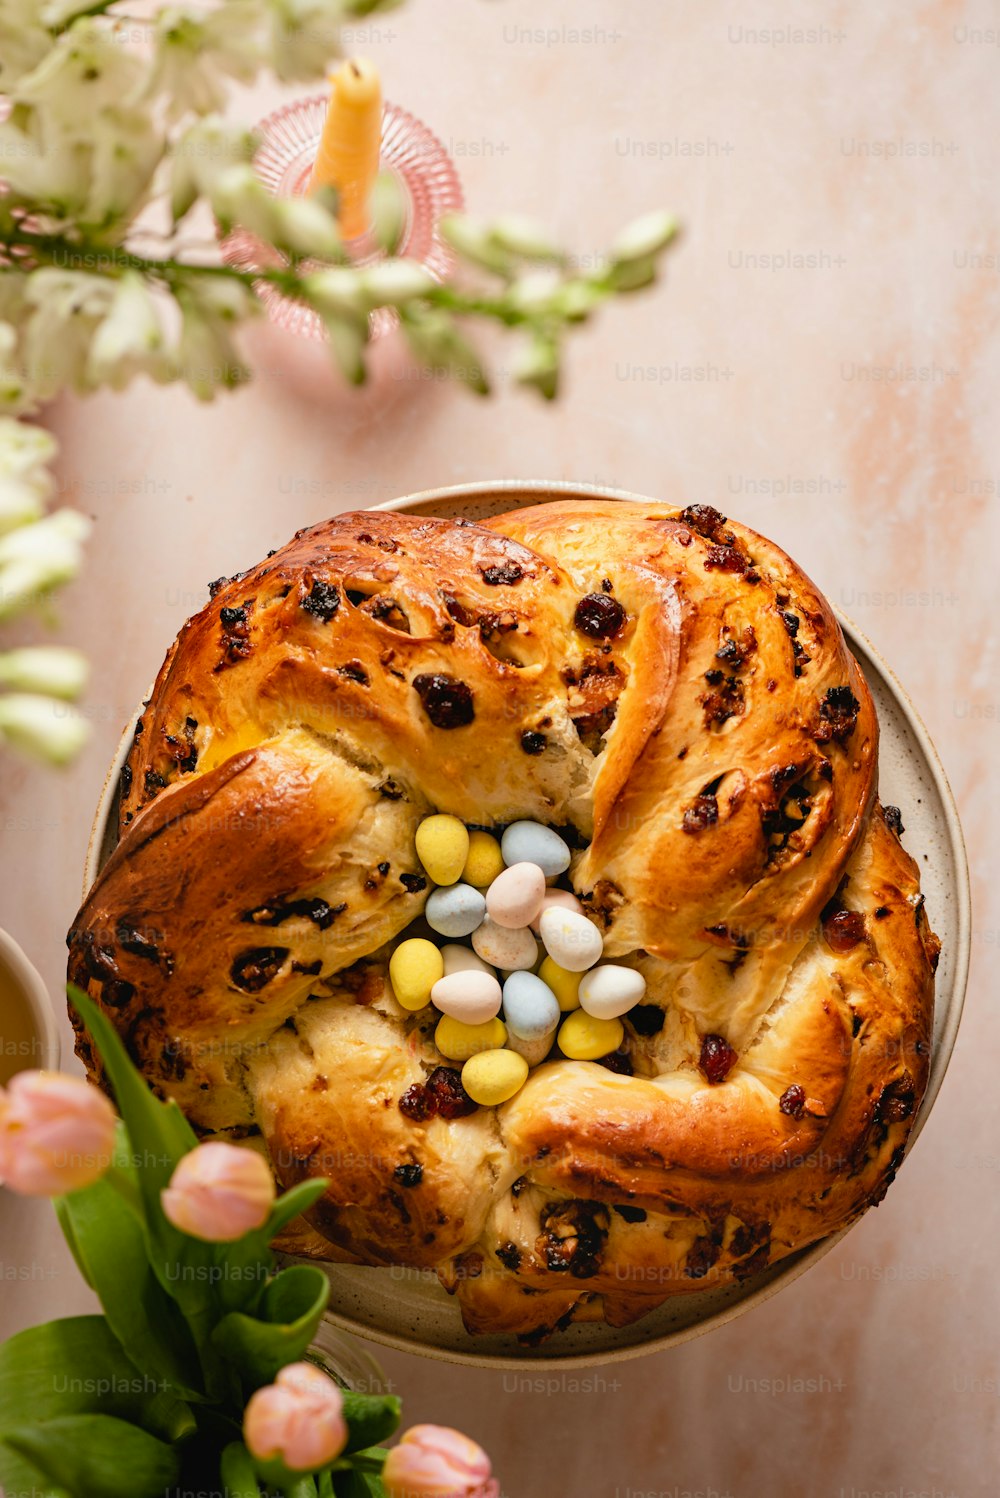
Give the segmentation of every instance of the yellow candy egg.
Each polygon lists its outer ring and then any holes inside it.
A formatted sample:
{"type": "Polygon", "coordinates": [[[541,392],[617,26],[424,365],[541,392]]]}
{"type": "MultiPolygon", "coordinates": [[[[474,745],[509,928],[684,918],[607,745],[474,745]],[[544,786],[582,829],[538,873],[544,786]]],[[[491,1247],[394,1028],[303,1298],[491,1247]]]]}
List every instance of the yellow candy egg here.
{"type": "Polygon", "coordinates": [[[434,814],[423,819],[417,828],[415,839],[417,855],[430,878],[436,885],[447,886],[456,883],[462,875],[469,852],[470,838],[468,830],[459,818],[446,814],[434,814]]]}
{"type": "Polygon", "coordinates": [[[570,1059],[597,1060],[616,1050],[623,1040],[624,1028],[620,1019],[597,1019],[581,1009],[570,1014],[563,1022],[558,1034],[558,1044],[564,1055],[570,1059]]]}
{"type": "Polygon", "coordinates": [[[550,956],[546,956],[542,962],[537,974],[548,986],[556,996],[561,1011],[569,1012],[580,1008],[579,987],[584,974],[580,972],[572,972],[562,967],[550,956]]]}
{"type": "Polygon", "coordinates": [[[483,890],[504,870],[505,865],[498,840],[486,831],[476,830],[469,833],[469,849],[462,875],[463,881],[483,890]]]}
{"type": "Polygon", "coordinates": [[[432,942],[423,938],[411,938],[400,943],[392,953],[389,963],[389,977],[395,997],[403,1008],[414,1011],[424,1008],[430,1001],[431,988],[444,974],[444,962],[440,949],[432,942]]]}
{"type": "Polygon", "coordinates": [[[479,1053],[498,1049],[504,1046],[507,1036],[506,1026],[498,1017],[480,1024],[469,1025],[446,1015],[440,1020],[435,1031],[434,1042],[441,1054],[450,1060],[465,1061],[479,1053]]]}
{"type": "Polygon", "coordinates": [[[528,1076],[529,1066],[525,1058],[510,1050],[494,1049],[480,1052],[468,1059],[462,1069],[462,1084],[469,1096],[477,1103],[483,1106],[496,1106],[509,1100],[520,1090],[528,1076]]]}

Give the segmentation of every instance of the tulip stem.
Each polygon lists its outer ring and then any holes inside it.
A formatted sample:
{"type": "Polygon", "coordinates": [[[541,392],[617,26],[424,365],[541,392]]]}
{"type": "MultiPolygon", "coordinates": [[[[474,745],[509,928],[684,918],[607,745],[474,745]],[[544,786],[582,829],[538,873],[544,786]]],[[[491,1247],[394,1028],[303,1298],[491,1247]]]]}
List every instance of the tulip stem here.
{"type": "Polygon", "coordinates": [[[317,1498],[317,1488],[313,1476],[308,1473],[284,1485],[282,1490],[286,1498],[317,1498]]]}

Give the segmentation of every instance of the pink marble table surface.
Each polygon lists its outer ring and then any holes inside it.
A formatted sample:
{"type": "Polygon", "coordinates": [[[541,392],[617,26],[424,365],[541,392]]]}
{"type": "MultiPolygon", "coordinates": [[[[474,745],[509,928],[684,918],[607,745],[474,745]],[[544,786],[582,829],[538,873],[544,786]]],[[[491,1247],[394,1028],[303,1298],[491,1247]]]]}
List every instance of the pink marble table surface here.
{"type": "MultiPolygon", "coordinates": [[[[389,93],[435,127],[458,160],[473,210],[518,209],[541,215],[585,255],[625,218],[661,203],[680,213],[687,229],[664,286],[604,315],[573,343],[564,397],[553,410],[507,388],[490,404],[431,380],[389,380],[378,399],[308,395],[271,348],[256,386],[203,408],[182,391],[148,387],[53,407],[63,497],[97,519],[85,575],[63,598],[62,628],[94,661],[91,744],[70,772],[58,776],[6,758],[0,788],[4,835],[2,923],[19,939],[58,996],[93,806],[118,735],[185,617],[205,601],[207,579],[243,567],[320,517],[430,486],[493,477],[573,478],[713,503],[780,541],[875,642],[913,696],[939,748],[962,809],[975,880],[974,964],[966,1016],[948,1078],[930,1121],[887,1199],[808,1275],[736,1323],[666,1354],[535,1385],[531,1376],[449,1368],[397,1353],[380,1355],[414,1419],[460,1424],[492,1451],[507,1498],[859,1497],[994,1494],[1000,1403],[997,1254],[1000,1237],[1000,1106],[992,1066],[1000,1038],[996,970],[1000,910],[989,864],[1000,834],[990,776],[1000,750],[997,644],[1000,345],[1000,13],[985,1],[916,0],[910,5],[728,3],[466,0],[416,0],[403,11],[360,28],[353,45],[378,59],[389,93]]],[[[3,1201],[3,1332],[89,1305],[46,1204],[3,1201]]],[[[243,104],[252,117],[289,96],[267,86],[243,104]]]]}

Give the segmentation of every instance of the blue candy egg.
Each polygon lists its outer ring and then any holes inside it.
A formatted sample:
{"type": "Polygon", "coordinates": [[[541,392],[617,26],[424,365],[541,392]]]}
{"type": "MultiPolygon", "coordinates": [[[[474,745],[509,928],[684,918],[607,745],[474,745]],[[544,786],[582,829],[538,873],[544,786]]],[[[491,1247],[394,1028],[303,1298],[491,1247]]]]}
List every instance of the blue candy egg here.
{"type": "Polygon", "coordinates": [[[486,909],[485,895],[468,884],[457,883],[452,885],[435,889],[427,900],[424,913],[428,923],[437,933],[450,938],[469,936],[482,923],[486,909]]]}
{"type": "Polygon", "coordinates": [[[559,1022],[560,1010],[556,996],[546,983],[529,971],[515,971],[510,974],[503,985],[503,1013],[509,1030],[523,1040],[533,1040],[550,1033],[559,1022]]]}
{"type": "Polygon", "coordinates": [[[534,821],[522,820],[510,824],[502,835],[501,850],[505,863],[509,866],[523,862],[533,863],[539,866],[547,878],[560,874],[568,868],[571,860],[570,849],[562,837],[552,829],[534,821]]]}

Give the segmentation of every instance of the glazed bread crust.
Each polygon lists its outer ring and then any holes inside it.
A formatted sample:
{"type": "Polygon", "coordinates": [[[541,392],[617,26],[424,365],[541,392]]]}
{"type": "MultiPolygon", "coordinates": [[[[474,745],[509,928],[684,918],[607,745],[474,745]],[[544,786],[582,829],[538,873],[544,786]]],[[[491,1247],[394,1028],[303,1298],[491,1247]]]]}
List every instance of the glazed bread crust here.
{"type": "MultiPolygon", "coordinates": [[[[472,1331],[512,1332],[533,1341],[577,1316],[627,1323],[674,1294],[750,1273],[843,1226],[882,1196],[900,1160],[927,1075],[937,944],[925,920],[916,867],[877,801],[877,722],[870,694],[827,603],[781,550],[708,507],[569,501],[526,508],[482,525],[371,512],[344,515],[304,532],[258,567],[214,586],[213,600],[186,624],[160,672],[123,775],[120,841],[70,931],[70,973],[110,1014],[147,1077],[204,1131],[261,1136],[281,1182],[326,1173],[332,1183],[293,1245],[318,1257],[437,1270],[472,1331]],[[434,1013],[402,1010],[386,978],[391,941],[420,917],[431,888],[414,850],[415,827],[433,810],[489,827],[528,817],[560,828],[575,850],[568,880],[603,933],[605,957],[641,969],[648,985],[642,1007],[625,1020],[626,1046],[606,1064],[554,1059],[536,1068],[510,1103],[460,1116],[408,1117],[399,1100],[446,1062],[433,1046],[434,1013]]],[[[95,1077],[98,1063],[82,1029],[77,1048],[95,1077]]]]}

